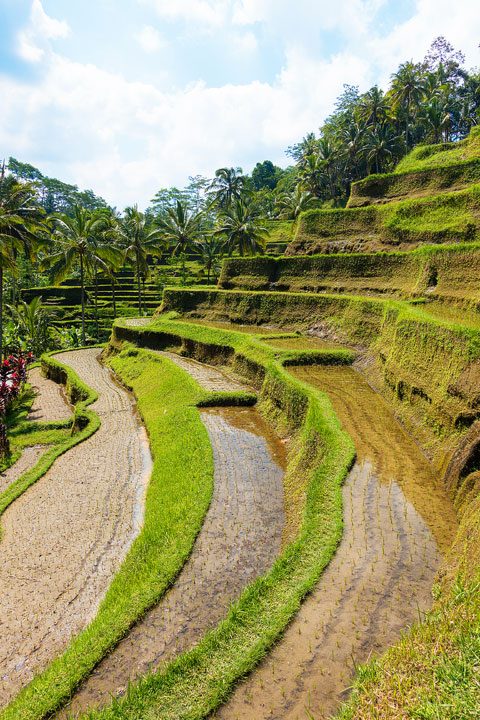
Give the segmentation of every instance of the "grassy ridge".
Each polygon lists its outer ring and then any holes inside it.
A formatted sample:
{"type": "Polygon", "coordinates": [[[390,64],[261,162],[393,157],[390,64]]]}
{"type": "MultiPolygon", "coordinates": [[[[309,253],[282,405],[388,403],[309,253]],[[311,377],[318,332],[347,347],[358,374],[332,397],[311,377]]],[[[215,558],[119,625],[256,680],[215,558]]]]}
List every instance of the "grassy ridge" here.
{"type": "Polygon", "coordinates": [[[472,242],[480,239],[480,222],[478,214],[478,205],[480,197],[480,184],[475,184],[466,189],[429,197],[406,200],[375,206],[328,210],[308,210],[300,215],[295,238],[286,251],[288,255],[303,254],[309,255],[324,252],[337,252],[376,251],[397,246],[407,249],[412,248],[421,243],[472,242]]]}
{"type": "Polygon", "coordinates": [[[418,146],[402,159],[393,173],[371,175],[352,184],[348,207],[353,208],[383,202],[387,202],[409,196],[433,195],[450,190],[458,190],[480,181],[480,134],[477,128],[473,128],[469,136],[460,142],[418,146]]]}
{"type": "Polygon", "coordinates": [[[480,243],[422,246],[410,252],[385,252],[373,254],[353,253],[282,257],[229,258],[224,261],[218,286],[224,289],[262,290],[268,289],[295,292],[341,291],[386,294],[400,297],[415,297],[425,295],[428,288],[428,297],[469,304],[480,307],[480,243]],[[466,276],[465,267],[470,270],[466,276]]]}
{"type": "MultiPolygon", "coordinates": [[[[208,436],[195,405],[204,395],[195,382],[168,360],[151,356],[146,352],[127,348],[120,357],[112,359],[112,365],[137,395],[139,409],[149,433],[154,465],[147,494],[144,525],[110,587],[93,622],[72,642],[64,654],[52,662],[48,668],[36,677],[0,715],[1,720],[32,720],[47,717],[67,700],[81,681],[130,628],[133,622],[158,600],[172,582],[188,556],[210,502],[213,484],[213,460],[208,436]]],[[[75,383],[75,373],[49,358],[47,364],[53,363],[55,373],[68,375],[69,382],[75,383]]]]}
{"type": "MultiPolygon", "coordinates": [[[[130,690],[126,698],[114,703],[112,707],[90,713],[87,717],[96,719],[141,718],[184,719],[203,718],[226,698],[236,680],[251,669],[263,656],[298,608],[302,598],[313,586],[332,555],[341,536],[342,524],[341,485],[354,456],[353,443],[341,429],[327,396],[292,378],[283,367],[272,350],[253,338],[240,333],[221,331],[176,322],[158,321],[153,328],[122,328],[132,337],[137,336],[140,345],[154,341],[156,347],[175,334],[189,342],[199,355],[217,352],[221,358],[226,348],[235,352],[233,363],[249,374],[253,382],[261,384],[261,402],[296,434],[295,451],[289,460],[286,483],[303,482],[308,489],[300,531],[295,541],[290,544],[268,574],[249,586],[221,624],[193,649],[172,662],[162,671],[146,678],[130,690]]],[[[120,342],[124,336],[118,323],[115,329],[116,341],[120,342]]],[[[119,355],[117,369],[124,362],[119,355]]]]}

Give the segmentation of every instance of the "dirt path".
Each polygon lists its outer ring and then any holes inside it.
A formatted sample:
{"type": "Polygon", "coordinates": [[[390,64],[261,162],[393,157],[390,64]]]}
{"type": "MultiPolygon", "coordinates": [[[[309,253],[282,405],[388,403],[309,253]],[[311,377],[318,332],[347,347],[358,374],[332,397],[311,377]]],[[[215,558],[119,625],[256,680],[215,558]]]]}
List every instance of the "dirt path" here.
{"type": "MultiPolygon", "coordinates": [[[[194,644],[224,617],[231,602],[236,599],[246,585],[270,567],[280,551],[284,520],[283,505],[283,471],[285,464],[285,448],[257,412],[250,408],[223,408],[202,411],[202,419],[207,428],[213,448],[215,473],[213,498],[191,556],[171,590],[164,597],[97,668],[75,696],[70,706],[56,716],[63,718],[82,713],[88,708],[105,704],[112,696],[123,692],[129,680],[136,678],[194,644]]],[[[214,368],[169,354],[171,358],[185,369],[206,389],[235,389],[239,385],[214,368]]]]}
{"type": "Polygon", "coordinates": [[[64,649],[72,635],[76,634],[94,617],[99,603],[139,529],[143,511],[144,494],[150,471],[150,459],[145,431],[138,425],[130,396],[115,383],[110,373],[97,362],[98,348],[60,354],[57,359],[73,368],[83,380],[99,393],[99,398],[91,407],[101,416],[102,426],[93,436],[57,459],[47,474],[8,509],[2,519],[4,534],[0,548],[2,559],[0,570],[0,706],[6,704],[31,677],[64,649]]]}
{"type": "Polygon", "coordinates": [[[69,418],[72,414],[72,409],[65,396],[62,386],[44,377],[39,366],[29,371],[28,376],[28,381],[37,394],[28,418],[33,421],[52,422],[69,418]]]}
{"type": "Polygon", "coordinates": [[[237,690],[231,699],[215,716],[224,720],[321,720],[331,715],[346,695],[353,673],[353,664],[365,661],[371,653],[380,653],[399,638],[402,629],[411,624],[431,605],[431,589],[442,551],[449,545],[455,532],[456,518],[445,492],[433,476],[431,469],[418,447],[395,420],[386,404],[352,368],[312,367],[293,370],[295,376],[328,392],[339,418],[356,443],[357,461],[344,486],[344,536],[338,551],[311,596],[307,599],[282,639],[265,661],[237,690]]]}

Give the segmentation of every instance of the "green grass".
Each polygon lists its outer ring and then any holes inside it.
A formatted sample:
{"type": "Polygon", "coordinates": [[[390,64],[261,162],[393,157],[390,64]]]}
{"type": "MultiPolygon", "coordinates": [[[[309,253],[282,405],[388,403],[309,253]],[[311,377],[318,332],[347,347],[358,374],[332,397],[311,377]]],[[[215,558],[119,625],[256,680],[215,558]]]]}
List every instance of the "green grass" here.
{"type": "Polygon", "coordinates": [[[480,184],[476,183],[463,190],[427,197],[408,199],[382,205],[334,210],[309,210],[301,214],[298,222],[296,235],[288,250],[289,254],[315,254],[323,251],[334,252],[336,248],[348,252],[359,250],[376,251],[395,245],[410,247],[419,243],[468,242],[480,239],[480,220],[478,211],[480,195],[480,184]]]}
{"type": "Polygon", "coordinates": [[[478,158],[480,154],[480,132],[478,127],[473,127],[469,136],[462,141],[458,142],[446,143],[434,145],[422,145],[418,146],[404,158],[400,162],[397,166],[396,172],[400,173],[435,168],[440,168],[478,158]]]}

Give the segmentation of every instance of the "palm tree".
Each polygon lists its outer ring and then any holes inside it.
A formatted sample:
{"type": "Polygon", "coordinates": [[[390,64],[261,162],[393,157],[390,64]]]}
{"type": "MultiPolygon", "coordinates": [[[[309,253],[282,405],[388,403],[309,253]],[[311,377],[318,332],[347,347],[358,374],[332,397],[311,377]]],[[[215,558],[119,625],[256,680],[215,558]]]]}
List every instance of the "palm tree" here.
{"type": "Polygon", "coordinates": [[[218,169],[215,173],[215,177],[209,188],[214,192],[214,201],[220,208],[225,209],[229,208],[232,203],[241,199],[247,191],[249,193],[248,180],[243,174],[242,168],[225,167],[218,169]]]}
{"type": "Polygon", "coordinates": [[[358,105],[358,114],[359,120],[363,122],[366,126],[373,126],[374,129],[379,125],[384,123],[390,111],[390,107],[386,98],[383,92],[378,86],[373,86],[368,92],[361,96],[358,105]]]}
{"type": "Polygon", "coordinates": [[[255,214],[250,205],[241,200],[237,200],[219,217],[219,224],[215,232],[216,235],[220,235],[225,237],[225,245],[230,255],[236,248],[241,255],[263,252],[265,248],[266,237],[268,233],[267,228],[261,225],[258,216],[255,214]]]}
{"type": "Polygon", "coordinates": [[[292,193],[284,193],[277,198],[277,205],[280,211],[279,216],[294,220],[295,220],[299,217],[300,213],[314,206],[316,198],[308,191],[303,189],[299,183],[292,193]]]}
{"type": "Polygon", "coordinates": [[[147,259],[149,255],[160,255],[163,248],[162,229],[154,227],[143,213],[139,211],[137,205],[125,209],[124,216],[118,223],[118,235],[124,246],[124,257],[133,259],[137,278],[138,300],[138,308],[140,315],[143,309],[142,294],[142,283],[148,275],[149,270],[147,259]]]}
{"type": "Polygon", "coordinates": [[[59,282],[65,279],[75,266],[79,265],[80,272],[81,298],[82,344],[86,343],[85,324],[85,281],[86,273],[94,268],[97,263],[102,265],[106,262],[101,258],[97,248],[98,239],[104,227],[105,221],[102,211],[91,212],[80,206],[73,206],[73,217],[63,214],[53,215],[54,230],[53,235],[56,245],[56,251],[45,259],[42,265],[46,268],[50,268],[54,282],[59,282]]]}
{"type": "Polygon", "coordinates": [[[203,217],[202,213],[198,213],[189,211],[186,204],[178,200],[175,207],[169,208],[164,217],[157,220],[158,226],[162,234],[168,245],[173,245],[173,254],[184,253],[190,248],[201,235],[201,225],[203,217]]]}
{"type": "Polygon", "coordinates": [[[210,279],[212,271],[217,275],[220,268],[220,260],[222,256],[224,244],[214,236],[207,236],[202,239],[195,241],[195,249],[199,251],[201,264],[207,273],[207,283],[210,284],[210,279]]]}
{"type": "Polygon", "coordinates": [[[18,273],[17,260],[17,253],[24,250],[31,254],[42,236],[43,230],[42,222],[43,214],[36,201],[35,188],[29,183],[21,183],[11,176],[5,176],[3,168],[0,177],[0,360],[3,356],[3,301],[5,272],[9,271],[15,277],[18,273]]]}
{"type": "Polygon", "coordinates": [[[363,149],[365,153],[368,164],[374,163],[375,170],[376,174],[382,171],[387,161],[395,158],[399,152],[399,143],[400,139],[388,125],[384,125],[368,131],[365,137],[365,143],[363,149]]]}
{"type": "Polygon", "coordinates": [[[399,69],[392,76],[392,81],[390,95],[392,99],[394,109],[402,109],[405,119],[405,145],[408,153],[409,148],[409,140],[408,136],[409,124],[412,114],[412,107],[418,108],[425,94],[425,85],[423,75],[420,66],[410,61],[400,65],[399,69]]]}

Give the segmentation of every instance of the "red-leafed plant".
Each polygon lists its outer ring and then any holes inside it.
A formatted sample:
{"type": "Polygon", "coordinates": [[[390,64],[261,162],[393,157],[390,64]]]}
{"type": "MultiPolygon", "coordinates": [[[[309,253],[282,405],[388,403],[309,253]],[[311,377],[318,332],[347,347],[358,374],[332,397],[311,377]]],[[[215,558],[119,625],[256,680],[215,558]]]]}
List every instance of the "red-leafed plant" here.
{"type": "Polygon", "coordinates": [[[10,451],[6,423],[6,416],[9,408],[12,403],[20,394],[27,377],[27,365],[34,360],[33,353],[20,353],[13,355],[13,354],[4,359],[0,367],[0,458],[9,455],[10,451]]]}

